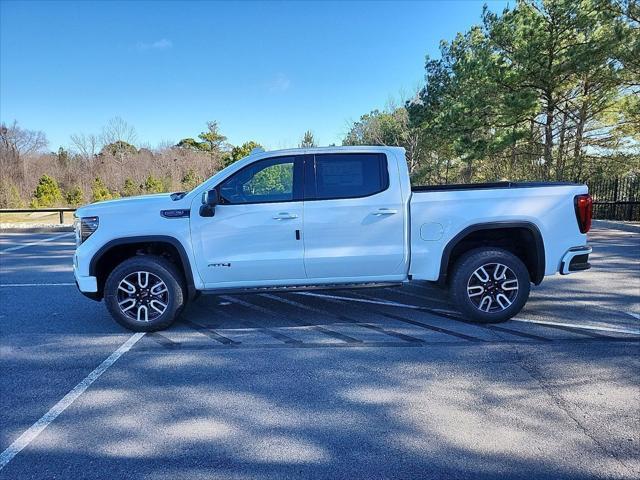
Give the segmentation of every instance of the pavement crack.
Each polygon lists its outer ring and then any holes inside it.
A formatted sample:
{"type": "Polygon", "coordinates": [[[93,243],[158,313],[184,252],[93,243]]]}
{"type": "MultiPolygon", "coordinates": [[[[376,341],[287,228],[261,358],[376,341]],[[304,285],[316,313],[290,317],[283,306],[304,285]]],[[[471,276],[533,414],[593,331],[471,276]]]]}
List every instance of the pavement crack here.
{"type": "Polygon", "coordinates": [[[531,379],[533,379],[550,398],[557,407],[569,417],[582,433],[585,436],[591,440],[603,453],[617,461],[622,467],[632,473],[634,473],[634,469],[623,461],[616,452],[612,450],[603,443],[581,422],[579,418],[571,409],[571,404],[555,391],[552,385],[548,382],[537,368],[529,362],[525,355],[515,347],[511,349],[516,363],[531,379]]]}

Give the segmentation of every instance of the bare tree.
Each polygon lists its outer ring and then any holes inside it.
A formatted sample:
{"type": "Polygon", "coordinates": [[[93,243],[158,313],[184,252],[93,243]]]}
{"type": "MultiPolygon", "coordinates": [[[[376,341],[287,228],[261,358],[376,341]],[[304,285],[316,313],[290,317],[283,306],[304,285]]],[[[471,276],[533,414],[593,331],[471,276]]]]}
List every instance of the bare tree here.
{"type": "Polygon", "coordinates": [[[45,148],[48,144],[45,134],[41,131],[23,129],[19,127],[17,121],[15,121],[9,127],[5,123],[0,124],[0,170],[6,174],[15,176],[19,178],[24,178],[25,172],[24,159],[29,156],[38,152],[45,148]]]}
{"type": "Polygon", "coordinates": [[[125,142],[134,146],[137,140],[137,134],[135,128],[120,117],[114,117],[108,121],[107,125],[104,126],[102,132],[102,140],[104,146],[118,142],[125,142]]]}
{"type": "Polygon", "coordinates": [[[94,134],[86,134],[81,133],[79,134],[73,134],[69,137],[73,146],[85,164],[90,164],[98,153],[101,147],[101,142],[98,136],[94,134]]]}
{"type": "Polygon", "coordinates": [[[135,128],[120,117],[114,117],[108,121],[107,125],[104,126],[102,132],[102,141],[103,145],[100,153],[111,158],[115,163],[116,168],[114,174],[120,184],[123,179],[122,175],[126,160],[137,153],[137,149],[134,145],[137,139],[135,128]]]}

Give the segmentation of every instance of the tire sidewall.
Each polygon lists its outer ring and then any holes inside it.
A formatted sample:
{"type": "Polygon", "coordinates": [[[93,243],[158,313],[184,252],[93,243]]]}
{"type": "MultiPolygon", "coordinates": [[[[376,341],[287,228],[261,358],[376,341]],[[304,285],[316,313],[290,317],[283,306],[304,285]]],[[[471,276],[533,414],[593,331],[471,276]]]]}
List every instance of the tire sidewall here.
{"type": "Polygon", "coordinates": [[[528,270],[522,261],[513,254],[505,250],[497,248],[480,248],[468,252],[461,257],[454,268],[454,273],[451,285],[454,301],[466,317],[473,321],[481,323],[495,323],[507,320],[517,314],[524,307],[529,295],[531,282],[528,270]],[[512,304],[503,311],[492,313],[484,312],[478,309],[472,302],[467,293],[467,284],[476,269],[488,263],[502,263],[511,269],[515,274],[518,281],[518,293],[512,304]]]}
{"type": "Polygon", "coordinates": [[[113,317],[119,324],[128,329],[140,332],[161,330],[173,323],[184,305],[184,293],[179,274],[173,265],[163,257],[149,256],[139,256],[125,260],[112,271],[105,282],[104,297],[107,308],[113,317]],[[128,317],[120,309],[117,299],[117,291],[120,281],[130,274],[137,271],[147,271],[159,277],[166,285],[169,292],[169,300],[165,312],[157,318],[148,322],[139,322],[128,317]]]}

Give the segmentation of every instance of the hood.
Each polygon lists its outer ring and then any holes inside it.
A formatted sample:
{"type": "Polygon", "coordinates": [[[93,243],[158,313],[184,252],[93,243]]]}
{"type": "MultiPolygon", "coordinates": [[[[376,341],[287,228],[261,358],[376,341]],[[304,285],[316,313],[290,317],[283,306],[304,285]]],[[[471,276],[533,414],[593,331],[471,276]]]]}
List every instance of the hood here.
{"type": "Polygon", "coordinates": [[[173,201],[170,197],[171,193],[162,193],[129,197],[98,202],[83,206],[76,210],[76,216],[80,217],[91,216],[96,216],[102,213],[109,213],[122,211],[133,212],[138,209],[146,209],[154,207],[163,208],[182,208],[182,201],[173,201]]]}

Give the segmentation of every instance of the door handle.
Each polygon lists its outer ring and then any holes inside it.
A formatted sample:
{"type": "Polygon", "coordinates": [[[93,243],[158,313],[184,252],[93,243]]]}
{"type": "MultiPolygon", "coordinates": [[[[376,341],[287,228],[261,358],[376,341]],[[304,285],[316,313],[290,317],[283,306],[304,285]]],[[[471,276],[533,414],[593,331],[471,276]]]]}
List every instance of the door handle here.
{"type": "Polygon", "coordinates": [[[287,212],[282,212],[273,217],[274,220],[279,220],[294,219],[298,218],[298,215],[296,214],[291,214],[287,212]]]}
{"type": "Polygon", "coordinates": [[[378,216],[391,215],[396,214],[399,212],[395,209],[385,208],[381,208],[374,212],[373,215],[378,216]]]}

